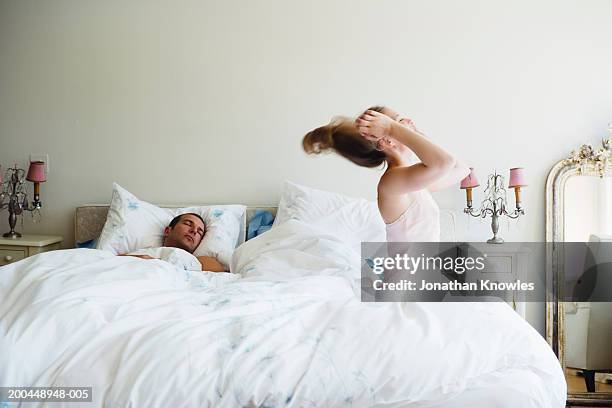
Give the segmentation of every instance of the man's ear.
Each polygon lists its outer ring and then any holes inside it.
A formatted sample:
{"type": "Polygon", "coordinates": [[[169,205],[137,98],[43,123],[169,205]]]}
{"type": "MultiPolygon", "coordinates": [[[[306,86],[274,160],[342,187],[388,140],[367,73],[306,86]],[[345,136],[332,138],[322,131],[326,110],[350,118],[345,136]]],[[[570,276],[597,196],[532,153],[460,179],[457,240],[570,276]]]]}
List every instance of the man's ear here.
{"type": "Polygon", "coordinates": [[[164,229],[163,238],[165,239],[169,234],[172,228],[168,226],[167,225],[164,229]]]}

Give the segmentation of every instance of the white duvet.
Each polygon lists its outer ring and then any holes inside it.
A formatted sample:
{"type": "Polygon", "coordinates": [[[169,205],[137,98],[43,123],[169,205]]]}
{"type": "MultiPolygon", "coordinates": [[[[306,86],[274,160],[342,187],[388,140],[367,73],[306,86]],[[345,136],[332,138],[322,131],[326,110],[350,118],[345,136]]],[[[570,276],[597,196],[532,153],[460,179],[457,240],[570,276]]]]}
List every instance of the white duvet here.
{"type": "Polygon", "coordinates": [[[154,407],[564,407],[566,387],[560,365],[544,339],[505,303],[361,303],[353,292],[359,275],[358,255],[338,241],[298,222],[290,221],[242,245],[233,256],[232,269],[243,276],[185,271],[163,261],[114,256],[100,250],[78,249],[44,253],[0,269],[0,386],[92,386],[94,403],[66,403],[62,406],[154,407]]]}

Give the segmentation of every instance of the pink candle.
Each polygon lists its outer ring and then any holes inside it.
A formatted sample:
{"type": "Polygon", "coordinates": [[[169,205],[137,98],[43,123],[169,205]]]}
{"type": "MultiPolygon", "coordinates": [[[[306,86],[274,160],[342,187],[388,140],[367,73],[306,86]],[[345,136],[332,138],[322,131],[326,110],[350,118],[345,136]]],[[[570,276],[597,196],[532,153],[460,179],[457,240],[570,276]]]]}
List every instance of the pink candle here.
{"type": "Polygon", "coordinates": [[[468,176],[467,176],[462,180],[460,185],[460,189],[465,189],[466,193],[467,207],[470,208],[472,207],[472,189],[479,186],[479,183],[476,176],[474,169],[470,167],[470,172],[468,176]]]}
{"type": "Polygon", "coordinates": [[[510,188],[514,188],[515,194],[516,207],[520,209],[521,197],[521,187],[527,186],[526,178],[524,168],[516,167],[518,168],[510,168],[510,179],[508,187],[510,188]]]}

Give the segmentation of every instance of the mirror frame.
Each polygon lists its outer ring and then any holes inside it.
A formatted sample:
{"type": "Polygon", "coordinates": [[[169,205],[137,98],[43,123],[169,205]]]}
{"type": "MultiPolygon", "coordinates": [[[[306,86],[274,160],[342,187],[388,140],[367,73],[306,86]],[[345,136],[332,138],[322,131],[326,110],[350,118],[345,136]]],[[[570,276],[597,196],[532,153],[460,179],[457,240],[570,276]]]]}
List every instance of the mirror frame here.
{"type": "MultiPolygon", "coordinates": [[[[596,150],[589,144],[582,145],[578,150],[572,151],[568,158],[561,160],[550,170],[546,184],[546,242],[564,242],[564,193],[565,185],[569,178],[576,176],[595,176],[599,177],[612,176],[612,137],[602,139],[602,146],[596,150]]],[[[559,359],[565,373],[564,336],[564,303],[559,301],[559,294],[562,287],[563,267],[563,254],[561,248],[552,249],[552,245],[547,252],[546,273],[547,290],[546,307],[546,339],[559,359]]],[[[612,393],[590,393],[586,392],[576,393],[568,392],[567,399],[568,405],[612,406],[612,393]]]]}

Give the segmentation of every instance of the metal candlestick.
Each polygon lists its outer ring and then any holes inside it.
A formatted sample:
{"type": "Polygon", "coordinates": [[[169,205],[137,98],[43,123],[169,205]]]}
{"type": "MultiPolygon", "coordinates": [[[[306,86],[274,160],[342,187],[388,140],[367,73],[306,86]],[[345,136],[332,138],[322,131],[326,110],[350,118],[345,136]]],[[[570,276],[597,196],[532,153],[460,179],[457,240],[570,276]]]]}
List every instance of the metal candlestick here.
{"type": "Polygon", "coordinates": [[[505,182],[503,176],[496,173],[489,175],[485,192],[486,197],[483,201],[478,211],[474,210],[471,200],[468,200],[467,207],[463,209],[465,213],[474,217],[486,218],[490,214],[492,218],[491,227],[494,236],[487,241],[487,243],[496,244],[500,244],[504,242],[502,238],[498,236],[499,226],[499,217],[506,216],[511,219],[515,219],[526,213],[517,200],[514,212],[507,212],[507,204],[505,182]]]}
{"type": "Polygon", "coordinates": [[[9,221],[10,231],[1,236],[8,238],[18,238],[22,235],[15,231],[17,216],[22,214],[24,211],[39,212],[42,207],[42,203],[39,198],[39,194],[35,194],[34,201],[29,205],[25,185],[25,171],[15,166],[6,170],[6,181],[0,184],[0,209],[7,208],[9,213],[9,221]]]}

